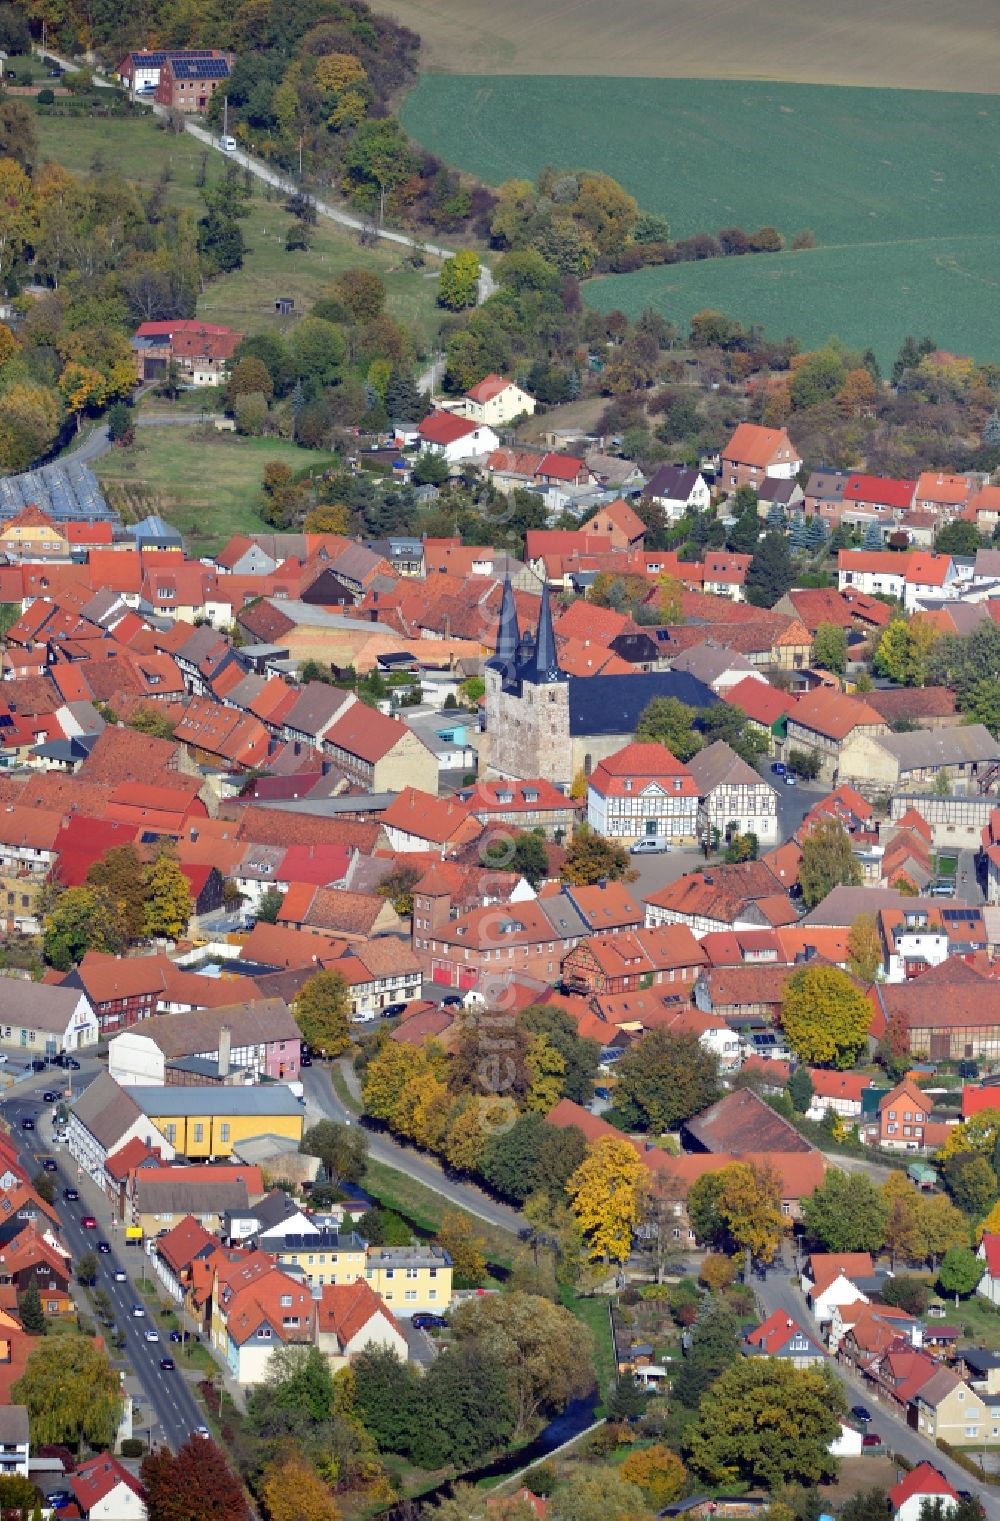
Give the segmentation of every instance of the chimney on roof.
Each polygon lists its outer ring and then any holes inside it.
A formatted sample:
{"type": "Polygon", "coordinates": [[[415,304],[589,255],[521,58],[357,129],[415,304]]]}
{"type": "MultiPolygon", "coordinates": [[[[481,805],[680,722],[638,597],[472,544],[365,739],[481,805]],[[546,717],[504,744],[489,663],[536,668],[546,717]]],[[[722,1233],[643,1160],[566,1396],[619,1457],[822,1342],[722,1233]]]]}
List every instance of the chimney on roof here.
{"type": "Polygon", "coordinates": [[[219,1036],[219,1049],[218,1070],[220,1078],[227,1078],[230,1072],[231,1056],[231,1027],[223,1024],[219,1036]]]}

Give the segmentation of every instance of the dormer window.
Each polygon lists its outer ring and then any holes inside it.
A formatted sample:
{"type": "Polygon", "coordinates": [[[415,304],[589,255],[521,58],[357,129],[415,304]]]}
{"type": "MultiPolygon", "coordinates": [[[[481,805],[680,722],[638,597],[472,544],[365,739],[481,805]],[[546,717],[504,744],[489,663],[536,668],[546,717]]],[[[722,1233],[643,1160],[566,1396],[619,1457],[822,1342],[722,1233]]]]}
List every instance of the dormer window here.
{"type": "Polygon", "coordinates": [[[673,787],[675,792],[680,792],[682,788],[682,779],[676,777],[673,782],[673,787]]]}
{"type": "Polygon", "coordinates": [[[629,793],[632,789],[632,781],[630,778],[626,778],[623,783],[624,790],[629,793]]]}

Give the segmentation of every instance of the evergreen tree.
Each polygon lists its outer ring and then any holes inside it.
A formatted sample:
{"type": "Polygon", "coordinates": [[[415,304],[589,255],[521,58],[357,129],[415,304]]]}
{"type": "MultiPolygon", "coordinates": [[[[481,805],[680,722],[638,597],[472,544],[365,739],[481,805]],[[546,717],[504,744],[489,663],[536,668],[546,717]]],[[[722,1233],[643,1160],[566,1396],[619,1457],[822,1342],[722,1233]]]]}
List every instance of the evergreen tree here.
{"type": "Polygon", "coordinates": [[[30,1335],[42,1335],[46,1333],[47,1325],[36,1282],[32,1279],[20,1299],[19,1310],[23,1329],[30,1335]]]}
{"type": "Polygon", "coordinates": [[[672,1388],[674,1395],[687,1409],[697,1409],[703,1396],[718,1376],[740,1358],[739,1330],[735,1315],[726,1302],[720,1299],[710,1299],[693,1329],[690,1348],[672,1388]]]}
{"type": "Polygon", "coordinates": [[[1000,412],[995,408],[983,428],[980,440],[985,448],[1000,448],[1000,412]]]}
{"type": "Polygon", "coordinates": [[[418,390],[411,374],[407,371],[393,368],[386,388],[385,401],[386,410],[390,418],[399,421],[417,421],[423,418],[428,408],[428,400],[426,394],[418,390]]]}
{"type": "Polygon", "coordinates": [[[883,542],[881,532],[877,524],[873,522],[866,528],[862,544],[862,548],[869,551],[876,551],[883,548],[883,542]]]}
{"type": "Polygon", "coordinates": [[[775,529],[780,530],[785,527],[785,514],[783,506],[780,502],[773,502],[769,508],[766,519],[766,525],[768,529],[775,529]]]}
{"type": "Polygon", "coordinates": [[[747,574],[747,599],[753,606],[772,608],[792,586],[794,579],[794,569],[788,544],[783,534],[768,530],[755,552],[747,574]]]}
{"type": "Polygon", "coordinates": [[[819,516],[815,515],[807,520],[806,529],[806,547],[811,550],[817,550],[823,546],[826,540],[827,534],[826,526],[819,516]]]}

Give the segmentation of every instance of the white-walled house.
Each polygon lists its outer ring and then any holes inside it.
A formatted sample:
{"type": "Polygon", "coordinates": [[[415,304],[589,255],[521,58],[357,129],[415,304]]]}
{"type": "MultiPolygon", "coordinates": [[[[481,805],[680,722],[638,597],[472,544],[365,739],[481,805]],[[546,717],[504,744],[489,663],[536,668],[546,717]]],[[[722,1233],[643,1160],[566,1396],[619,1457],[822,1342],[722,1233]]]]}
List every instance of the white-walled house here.
{"type": "Polygon", "coordinates": [[[778,844],[777,794],[767,781],[721,739],[708,746],[692,758],[688,766],[699,793],[699,821],[701,838],[707,837],[716,828],[724,839],[730,826],[739,834],[753,833],[762,847],[778,844]]]}
{"type": "Polygon", "coordinates": [[[389,1351],[404,1362],[410,1354],[406,1337],[395,1317],[382,1299],[363,1278],[358,1278],[353,1284],[324,1284],[316,1306],[317,1324],[317,1344],[335,1371],[347,1365],[358,1355],[366,1350],[389,1351]]]}
{"type": "Polygon", "coordinates": [[[0,1039],[6,1045],[19,1047],[28,1055],[54,1056],[61,1050],[73,1052],[96,1044],[99,1038],[99,1022],[91,1003],[81,989],[4,977],[0,982],[0,1039]]]}
{"type": "Polygon", "coordinates": [[[1000,1235],[986,1232],[981,1240],[977,1255],[984,1263],[984,1271],[976,1292],[996,1307],[1000,1305],[1000,1235]]]}
{"type": "Polygon", "coordinates": [[[535,415],[536,400],[513,381],[491,373],[466,392],[461,406],[465,417],[475,422],[496,427],[503,427],[518,417],[535,415]]]}
{"type": "Polygon", "coordinates": [[[921,1462],[901,1479],[888,1493],[894,1521],[918,1521],[925,1502],[941,1502],[942,1510],[946,1512],[956,1509],[959,1503],[958,1493],[942,1473],[927,1462],[921,1462]]]}
{"type": "Polygon", "coordinates": [[[599,763],[590,777],[588,787],[588,824],[596,832],[621,844],[628,844],[641,839],[660,840],[675,844],[692,843],[697,839],[699,797],[691,772],[660,744],[632,743],[599,763]]]}
{"type": "Polygon", "coordinates": [[[418,431],[422,452],[436,452],[442,455],[449,465],[491,454],[499,448],[499,438],[492,428],[485,424],[444,411],[434,411],[420,423],[418,431]]]}
{"type": "Polygon", "coordinates": [[[26,1479],[29,1475],[30,1444],[28,1411],[26,1405],[0,1405],[0,1476],[20,1475],[26,1479]]]}
{"type": "Polygon", "coordinates": [[[861,1301],[868,1302],[867,1297],[857,1286],[854,1280],[859,1277],[869,1277],[875,1272],[870,1254],[866,1252],[847,1253],[814,1253],[807,1259],[801,1277],[801,1287],[817,1321],[822,1323],[830,1321],[835,1307],[861,1301]]]}
{"type": "Polygon", "coordinates": [[[105,1453],[79,1464],[67,1481],[68,1487],[72,1492],[79,1512],[85,1521],[146,1521],[147,1511],[140,1483],[113,1454],[105,1453]]]}
{"type": "Polygon", "coordinates": [[[648,482],[643,494],[658,507],[669,521],[675,521],[689,511],[703,512],[711,505],[711,493],[706,481],[698,470],[676,465],[664,465],[659,468],[648,482]]]}

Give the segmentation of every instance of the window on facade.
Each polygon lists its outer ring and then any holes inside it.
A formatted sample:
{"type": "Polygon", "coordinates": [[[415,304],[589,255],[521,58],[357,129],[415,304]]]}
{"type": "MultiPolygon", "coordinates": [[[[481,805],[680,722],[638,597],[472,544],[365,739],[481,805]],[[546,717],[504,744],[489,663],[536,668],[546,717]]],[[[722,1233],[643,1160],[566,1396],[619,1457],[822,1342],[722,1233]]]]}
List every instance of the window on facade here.
{"type": "Polygon", "coordinates": [[[227,1123],[222,1123],[220,1127],[220,1140],[227,1143],[230,1139],[230,1125],[227,1123]]]}

